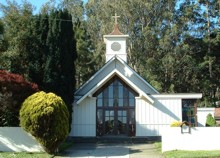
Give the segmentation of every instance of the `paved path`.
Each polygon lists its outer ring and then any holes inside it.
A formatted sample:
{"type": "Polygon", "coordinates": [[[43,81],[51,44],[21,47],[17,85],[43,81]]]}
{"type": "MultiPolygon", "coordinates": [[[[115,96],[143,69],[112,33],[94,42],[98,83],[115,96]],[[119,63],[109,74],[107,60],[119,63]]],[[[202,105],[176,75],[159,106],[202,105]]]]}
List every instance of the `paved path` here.
{"type": "Polygon", "coordinates": [[[75,144],[71,147],[64,151],[60,156],[56,156],[55,158],[164,158],[160,152],[154,147],[154,144],[99,144],[91,143],[89,144],[85,143],[81,143],[79,144],[75,144]]]}

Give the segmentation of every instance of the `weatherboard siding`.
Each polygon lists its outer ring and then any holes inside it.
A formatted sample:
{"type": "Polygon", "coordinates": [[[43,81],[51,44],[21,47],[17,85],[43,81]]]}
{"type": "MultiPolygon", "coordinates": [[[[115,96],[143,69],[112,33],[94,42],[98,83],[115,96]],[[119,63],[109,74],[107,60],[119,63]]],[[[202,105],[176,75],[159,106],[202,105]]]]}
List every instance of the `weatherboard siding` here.
{"type": "Polygon", "coordinates": [[[153,105],[151,104],[147,101],[141,98],[136,98],[136,136],[161,136],[162,131],[163,127],[165,127],[170,126],[171,122],[175,121],[176,120],[181,120],[182,116],[181,105],[181,99],[169,99],[171,98],[165,99],[155,100],[155,102],[153,105]]]}
{"type": "Polygon", "coordinates": [[[72,125],[71,129],[70,136],[79,137],[77,136],[90,137],[90,136],[92,137],[96,136],[96,98],[87,97],[78,105],[74,105],[73,108],[73,112],[72,116],[73,120],[72,121],[72,125]]]}
{"type": "MultiPolygon", "coordinates": [[[[160,98],[158,99],[154,98],[154,104],[149,103],[146,99],[140,97],[136,97],[135,117],[136,117],[136,137],[153,136],[161,136],[163,127],[169,127],[172,122],[176,120],[182,121],[182,110],[181,105],[182,103],[181,98],[160,98]]],[[[72,130],[69,136],[80,137],[96,137],[96,99],[93,97],[87,97],[78,105],[74,105],[73,112],[72,130]]]]}

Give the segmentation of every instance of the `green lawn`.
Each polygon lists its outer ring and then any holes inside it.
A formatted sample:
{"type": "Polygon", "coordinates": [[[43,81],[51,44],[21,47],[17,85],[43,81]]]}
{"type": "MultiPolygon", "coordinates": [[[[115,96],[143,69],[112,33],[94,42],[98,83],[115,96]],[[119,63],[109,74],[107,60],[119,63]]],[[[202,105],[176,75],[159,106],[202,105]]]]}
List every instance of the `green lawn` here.
{"type": "Polygon", "coordinates": [[[161,152],[162,150],[161,151],[162,143],[160,142],[155,142],[154,145],[155,146],[157,150],[161,152]]]}
{"type": "Polygon", "coordinates": [[[176,150],[178,151],[169,151],[164,153],[165,157],[168,158],[220,158],[220,150],[214,151],[180,151],[176,150]]]}
{"type": "MultiPolygon", "coordinates": [[[[51,155],[46,153],[41,152],[43,153],[36,153],[20,152],[0,152],[0,158],[53,158],[54,156],[55,155],[51,155]]],[[[72,145],[73,145],[73,142],[69,141],[68,142],[64,142],[60,145],[59,150],[59,152],[62,152],[63,151],[72,145]]],[[[58,154],[59,156],[59,153],[58,154]]]]}
{"type": "Polygon", "coordinates": [[[51,155],[50,155],[46,153],[35,153],[19,152],[14,153],[16,152],[0,152],[0,158],[51,158],[55,156],[51,155]]]}
{"type": "MultiPolygon", "coordinates": [[[[177,150],[173,151],[169,151],[162,154],[167,158],[220,158],[220,150],[212,151],[186,151],[177,150]]],[[[157,150],[161,152],[161,148],[162,144],[161,142],[157,142],[154,144],[157,149],[157,150]]]]}

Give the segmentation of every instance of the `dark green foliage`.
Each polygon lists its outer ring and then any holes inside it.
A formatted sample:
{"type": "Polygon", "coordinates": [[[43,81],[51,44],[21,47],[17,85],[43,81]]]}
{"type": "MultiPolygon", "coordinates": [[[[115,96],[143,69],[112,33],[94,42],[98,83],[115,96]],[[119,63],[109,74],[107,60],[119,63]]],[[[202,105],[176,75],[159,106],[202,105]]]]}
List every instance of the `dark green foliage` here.
{"type": "Polygon", "coordinates": [[[62,97],[66,103],[71,102],[73,94],[74,79],[69,78],[76,75],[77,87],[86,81],[97,70],[104,65],[104,60],[105,46],[102,36],[108,34],[113,30],[114,20],[111,16],[116,12],[121,17],[118,19],[120,31],[125,34],[129,34],[129,38],[127,42],[128,64],[160,92],[171,93],[178,93],[203,92],[204,103],[197,106],[213,106],[216,101],[220,100],[220,82],[219,49],[220,43],[219,26],[219,0],[202,0],[198,1],[188,0],[160,1],[162,0],[147,1],[139,0],[119,0],[116,2],[112,1],[90,0],[84,5],[82,0],[63,0],[58,7],[63,7],[63,11],[55,10],[53,3],[48,2],[44,7],[40,15],[33,16],[31,7],[27,2],[20,6],[14,2],[8,2],[6,6],[2,5],[3,17],[2,19],[5,26],[5,32],[4,36],[8,41],[9,47],[4,47],[0,64],[4,68],[21,73],[36,82],[43,90],[56,92],[62,97]],[[60,60],[64,56],[69,59],[63,51],[72,50],[69,46],[74,46],[73,54],[76,55],[77,49],[78,59],[76,62],[76,73],[72,70],[59,72],[65,68],[72,68],[72,62],[67,61],[65,67],[60,60]],[[72,25],[71,20],[77,25],[73,27],[76,35],[72,35],[72,30],[66,31],[72,25]],[[64,8],[68,9],[72,16],[67,18],[59,12],[67,13],[64,8]],[[63,47],[65,42],[65,38],[74,43],[63,47]],[[74,36],[77,40],[77,47],[73,38],[74,36]],[[69,36],[64,38],[67,31],[69,36]],[[66,78],[67,82],[61,83],[66,78]],[[64,85],[68,87],[63,89],[64,85]],[[72,39],[68,39],[71,35],[72,39]],[[62,17],[64,21],[60,20],[62,17]]]}
{"type": "Polygon", "coordinates": [[[28,65],[28,74],[27,74],[30,79],[36,83],[43,89],[44,70],[46,60],[46,56],[48,52],[48,48],[46,44],[46,40],[48,31],[48,15],[41,15],[37,16],[38,15],[34,16],[32,25],[33,29],[30,31],[31,33],[29,37],[33,37],[31,41],[28,41],[30,47],[28,47],[28,61],[30,61],[28,65]]]}
{"type": "Polygon", "coordinates": [[[206,126],[209,127],[215,127],[216,126],[216,122],[212,115],[210,114],[208,114],[207,117],[206,122],[206,126]]]}
{"type": "MultiPolygon", "coordinates": [[[[74,62],[76,58],[76,42],[74,38],[73,26],[71,21],[71,17],[66,10],[51,10],[49,14],[41,14],[35,17],[33,21],[33,27],[32,36],[36,39],[29,42],[31,46],[28,51],[29,52],[28,57],[29,64],[28,69],[28,77],[34,82],[38,84],[41,89],[47,92],[52,92],[62,97],[62,98],[68,107],[70,114],[72,113],[72,105],[74,92],[75,82],[75,67],[74,62]]],[[[71,123],[71,116],[70,121],[71,123]]]]}
{"type": "Polygon", "coordinates": [[[118,0],[116,5],[111,1],[95,1],[89,0],[86,6],[88,32],[95,46],[94,53],[105,52],[99,48],[103,45],[101,35],[109,34],[112,30],[113,22],[112,14],[113,16],[115,11],[120,16],[119,20],[119,27],[121,32],[131,35],[128,41],[128,64],[144,78],[154,86],[160,93],[181,93],[202,92],[206,102],[206,106],[212,106],[215,101],[220,99],[220,86],[219,53],[218,49],[220,40],[218,36],[212,36],[218,34],[219,30],[219,1],[215,0],[199,1],[198,2],[189,0],[162,1],[158,0],[150,1],[135,0],[137,1],[126,0],[118,0]]]}
{"type": "MultiPolygon", "coordinates": [[[[0,18],[0,61],[3,55],[2,56],[2,51],[3,53],[6,49],[7,50],[8,45],[7,41],[4,37],[4,31],[5,33],[4,29],[4,25],[2,20],[0,18]]],[[[0,67],[1,69],[1,64],[0,67]]]]}
{"type": "Polygon", "coordinates": [[[2,58],[3,62],[0,62],[1,63],[3,68],[9,70],[14,73],[26,75],[27,73],[27,68],[28,62],[27,57],[28,53],[27,51],[27,47],[29,47],[28,42],[29,41],[33,41],[33,40],[30,35],[30,31],[32,22],[32,20],[30,20],[32,16],[33,7],[29,2],[25,1],[24,1],[23,5],[19,5],[16,1],[7,1],[7,5],[4,5],[0,4],[0,9],[4,15],[4,18],[2,18],[4,23],[4,31],[5,29],[4,38],[8,40],[7,41],[8,45],[7,50],[5,50],[3,54],[4,58],[2,58]]]}
{"type": "Polygon", "coordinates": [[[0,70],[0,126],[19,126],[19,112],[22,102],[29,96],[38,91],[38,86],[35,84],[28,82],[21,76],[16,74],[10,73],[6,71],[0,70]]]}
{"type": "Polygon", "coordinates": [[[76,42],[74,38],[72,19],[71,15],[64,9],[60,10],[53,9],[38,15],[33,15],[33,6],[29,3],[25,1],[20,5],[14,1],[7,1],[7,5],[0,4],[0,8],[3,13],[3,21],[5,28],[5,36],[8,40],[9,46],[0,56],[0,67],[23,75],[31,81],[38,84],[39,88],[47,92],[53,92],[61,96],[68,107],[70,114],[72,111],[72,107],[75,85],[75,67],[74,62],[76,58],[76,42]]]}
{"type": "Polygon", "coordinates": [[[96,71],[96,70],[95,66],[97,65],[96,61],[98,60],[95,58],[93,53],[94,49],[93,42],[92,44],[91,38],[88,34],[86,27],[86,23],[84,22],[79,22],[79,20],[77,24],[75,27],[75,37],[77,41],[76,45],[77,51],[76,70],[76,88],[78,88],[90,78],[96,71]]]}
{"type": "Polygon", "coordinates": [[[69,131],[69,115],[68,110],[63,100],[59,97],[52,93],[46,93],[41,91],[34,94],[27,98],[23,103],[20,112],[20,123],[21,127],[25,129],[25,130],[33,135],[42,145],[48,153],[54,153],[57,149],[59,145],[63,142],[68,135],[69,131]]]}

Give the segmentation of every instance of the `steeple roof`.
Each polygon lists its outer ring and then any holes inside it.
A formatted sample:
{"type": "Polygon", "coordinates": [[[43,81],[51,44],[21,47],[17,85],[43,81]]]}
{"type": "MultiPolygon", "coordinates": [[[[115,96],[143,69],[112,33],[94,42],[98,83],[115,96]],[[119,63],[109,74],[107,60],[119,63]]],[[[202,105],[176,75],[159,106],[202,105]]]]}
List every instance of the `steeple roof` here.
{"type": "Polygon", "coordinates": [[[115,18],[115,22],[114,29],[110,34],[111,35],[125,35],[119,31],[119,26],[117,20],[117,18],[121,17],[116,15],[118,14],[116,12],[115,15],[113,17],[115,18]]]}
{"type": "Polygon", "coordinates": [[[114,29],[110,34],[111,35],[125,35],[119,31],[119,27],[118,24],[115,24],[114,29]]]}

